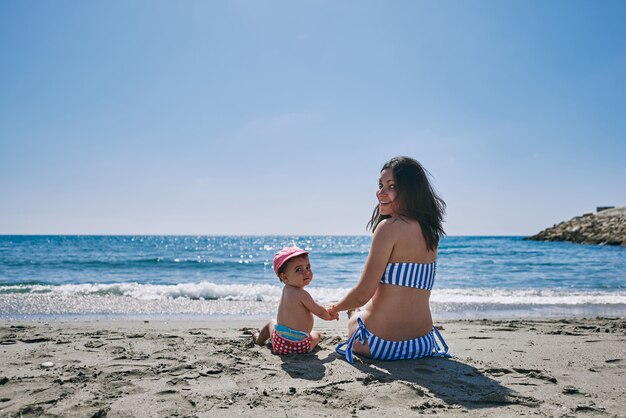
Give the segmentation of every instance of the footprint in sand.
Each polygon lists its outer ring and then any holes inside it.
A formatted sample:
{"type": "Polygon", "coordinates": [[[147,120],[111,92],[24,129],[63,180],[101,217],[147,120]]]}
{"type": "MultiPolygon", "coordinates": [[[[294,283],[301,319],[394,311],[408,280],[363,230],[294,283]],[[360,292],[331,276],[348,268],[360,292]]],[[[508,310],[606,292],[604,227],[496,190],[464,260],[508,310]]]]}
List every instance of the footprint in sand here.
{"type": "Polygon", "coordinates": [[[33,343],[38,343],[51,341],[51,339],[50,338],[42,337],[36,337],[34,338],[22,338],[18,340],[21,341],[21,342],[30,344],[33,343]]]}
{"type": "Polygon", "coordinates": [[[511,369],[503,368],[489,368],[482,371],[493,376],[498,377],[506,374],[510,374],[515,372],[524,375],[528,377],[547,381],[551,383],[557,383],[557,379],[549,375],[544,371],[537,369],[529,369],[515,368],[511,369]]]}
{"type": "Polygon", "coordinates": [[[106,343],[102,341],[98,340],[92,340],[94,341],[89,341],[84,344],[85,347],[88,348],[99,348],[105,345],[106,345],[106,343]]]}

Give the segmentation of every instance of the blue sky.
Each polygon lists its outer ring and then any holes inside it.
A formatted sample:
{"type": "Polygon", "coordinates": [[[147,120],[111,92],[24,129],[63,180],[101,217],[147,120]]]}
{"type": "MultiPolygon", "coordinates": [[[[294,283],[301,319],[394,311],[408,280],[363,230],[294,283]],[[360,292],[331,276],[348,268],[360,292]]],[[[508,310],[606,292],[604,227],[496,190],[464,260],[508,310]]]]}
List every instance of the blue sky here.
{"type": "Polygon", "coordinates": [[[374,194],[381,165],[393,155],[410,155],[423,163],[448,206],[445,226],[449,235],[529,235],[555,223],[594,210],[597,205],[626,206],[626,3],[619,1],[380,1],[181,1],[4,1],[0,5],[0,234],[363,234],[375,202],[374,194]]]}

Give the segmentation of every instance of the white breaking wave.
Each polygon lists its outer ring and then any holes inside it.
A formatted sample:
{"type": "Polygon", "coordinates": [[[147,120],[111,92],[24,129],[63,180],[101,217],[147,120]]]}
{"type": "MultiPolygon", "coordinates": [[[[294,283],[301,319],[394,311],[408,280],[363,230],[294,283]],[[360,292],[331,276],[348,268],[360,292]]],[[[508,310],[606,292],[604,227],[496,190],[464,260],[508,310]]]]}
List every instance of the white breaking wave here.
{"type": "Polygon", "coordinates": [[[435,303],[448,304],[448,303],[504,305],[584,305],[591,304],[598,305],[607,304],[611,305],[626,304],[626,291],[592,291],[570,290],[540,290],[482,289],[473,288],[471,289],[439,289],[432,292],[430,300],[435,303]]]}
{"type": "MultiPolygon", "coordinates": [[[[20,290],[39,294],[44,293],[48,294],[67,295],[73,294],[80,295],[125,296],[141,300],[155,300],[185,298],[190,299],[258,301],[279,300],[281,292],[281,287],[269,285],[226,285],[207,282],[170,285],[159,285],[132,283],[98,284],[71,284],[55,286],[43,285],[19,285],[20,290]]],[[[1,286],[0,291],[5,292],[16,287],[1,286]]]]}
{"type": "MultiPolygon", "coordinates": [[[[262,284],[218,284],[205,281],[197,283],[187,283],[172,285],[160,285],[129,283],[107,284],[71,284],[55,286],[39,285],[0,286],[0,293],[43,294],[65,296],[77,295],[84,296],[123,296],[139,300],[169,300],[176,299],[263,302],[277,302],[280,298],[282,286],[262,284]]],[[[432,292],[430,301],[436,304],[501,305],[615,305],[626,304],[626,291],[543,290],[531,289],[488,289],[471,288],[467,289],[436,289],[432,292]]],[[[311,287],[307,289],[316,301],[322,304],[335,302],[347,294],[350,288],[333,288],[311,287]]]]}

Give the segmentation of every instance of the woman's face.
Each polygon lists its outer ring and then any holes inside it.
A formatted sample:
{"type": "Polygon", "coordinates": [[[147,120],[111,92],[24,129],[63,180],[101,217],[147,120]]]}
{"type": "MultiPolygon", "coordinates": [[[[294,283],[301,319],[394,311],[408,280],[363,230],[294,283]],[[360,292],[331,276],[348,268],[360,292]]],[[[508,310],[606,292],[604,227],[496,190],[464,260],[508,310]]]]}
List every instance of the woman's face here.
{"type": "Polygon", "coordinates": [[[395,201],[397,194],[394,177],[391,169],[385,169],[381,171],[378,185],[378,189],[376,195],[378,199],[380,215],[387,215],[391,216],[395,214],[395,201]]]}

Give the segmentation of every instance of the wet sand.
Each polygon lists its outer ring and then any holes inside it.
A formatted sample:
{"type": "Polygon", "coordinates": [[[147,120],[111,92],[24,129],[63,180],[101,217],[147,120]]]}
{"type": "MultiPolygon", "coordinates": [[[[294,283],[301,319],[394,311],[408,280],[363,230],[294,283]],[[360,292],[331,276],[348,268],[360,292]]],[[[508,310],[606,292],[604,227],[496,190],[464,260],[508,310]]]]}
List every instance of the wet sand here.
{"type": "Polygon", "coordinates": [[[522,320],[449,320],[438,323],[455,359],[431,358],[393,362],[379,362],[357,357],[353,366],[334,353],[334,345],[344,338],[345,319],[338,322],[317,321],[315,328],[324,334],[320,347],[306,355],[275,356],[268,348],[252,345],[250,333],[264,324],[258,320],[154,321],[52,321],[48,323],[6,321],[0,322],[0,416],[127,417],[198,416],[413,416],[422,413],[450,416],[626,416],[626,318],[522,320]]]}

